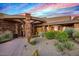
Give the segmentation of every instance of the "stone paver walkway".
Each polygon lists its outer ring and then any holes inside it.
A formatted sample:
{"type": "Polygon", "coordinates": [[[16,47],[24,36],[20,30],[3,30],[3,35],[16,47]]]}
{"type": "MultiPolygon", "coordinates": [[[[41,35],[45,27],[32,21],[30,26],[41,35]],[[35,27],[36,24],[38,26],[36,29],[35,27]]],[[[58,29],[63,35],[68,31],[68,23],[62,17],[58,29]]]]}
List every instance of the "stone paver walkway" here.
{"type": "Polygon", "coordinates": [[[18,38],[16,39],[15,39],[11,41],[1,44],[0,45],[0,56],[32,56],[33,52],[37,49],[39,50],[39,54],[42,56],[54,56],[61,55],[61,54],[57,52],[56,48],[54,47],[52,42],[54,41],[50,40],[45,40],[41,38],[38,38],[36,39],[38,43],[35,45],[34,46],[29,44],[29,42],[28,44],[25,38],[18,38]],[[23,46],[26,45],[26,48],[23,46]]]}
{"type": "Polygon", "coordinates": [[[29,55],[32,55],[35,50],[38,49],[40,56],[60,56],[61,54],[62,53],[58,53],[58,52],[55,46],[54,47],[54,42],[56,41],[52,40],[46,40],[41,38],[37,38],[37,40],[36,38],[37,44],[33,46],[31,45],[30,45],[26,48],[28,48],[28,50],[26,50],[27,53],[29,49],[31,50],[29,51],[31,54],[29,55]]]}
{"type": "Polygon", "coordinates": [[[0,56],[19,56],[23,55],[23,50],[25,49],[24,46],[25,43],[23,38],[18,38],[16,39],[15,39],[11,41],[1,44],[0,45],[0,56]]]}
{"type": "Polygon", "coordinates": [[[40,56],[60,56],[65,55],[69,56],[67,55],[72,56],[79,56],[79,44],[76,44],[75,42],[75,48],[73,50],[69,51],[68,50],[66,54],[64,54],[62,53],[57,51],[57,49],[54,45],[56,41],[54,40],[45,40],[47,39],[36,37],[38,38],[32,38],[35,39],[37,41],[36,45],[32,45],[27,42],[27,39],[20,37],[19,38],[12,40],[2,44],[0,44],[0,56],[32,56],[33,52],[37,49],[38,49],[40,56]],[[26,44],[26,48],[25,46],[26,44]]]}

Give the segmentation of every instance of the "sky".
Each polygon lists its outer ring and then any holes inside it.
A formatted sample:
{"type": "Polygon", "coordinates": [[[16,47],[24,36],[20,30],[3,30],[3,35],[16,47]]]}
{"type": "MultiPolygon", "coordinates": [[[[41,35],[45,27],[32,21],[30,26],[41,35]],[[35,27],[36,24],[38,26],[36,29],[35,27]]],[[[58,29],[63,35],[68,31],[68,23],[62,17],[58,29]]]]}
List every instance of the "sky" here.
{"type": "Polygon", "coordinates": [[[41,17],[39,18],[45,17],[49,17],[47,18],[54,17],[62,16],[73,15],[78,15],[79,13],[79,3],[0,3],[0,13],[3,13],[11,15],[19,14],[24,13],[30,13],[32,16],[37,17],[41,17]]]}

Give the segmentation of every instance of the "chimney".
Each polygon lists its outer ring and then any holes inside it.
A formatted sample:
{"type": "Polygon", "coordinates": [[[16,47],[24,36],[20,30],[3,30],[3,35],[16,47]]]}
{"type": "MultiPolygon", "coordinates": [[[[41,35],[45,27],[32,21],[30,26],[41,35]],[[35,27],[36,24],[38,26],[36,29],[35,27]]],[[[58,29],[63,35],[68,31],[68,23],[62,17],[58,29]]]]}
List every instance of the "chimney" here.
{"type": "Polygon", "coordinates": [[[27,13],[25,13],[24,15],[28,21],[29,20],[31,19],[31,14],[27,13]]]}

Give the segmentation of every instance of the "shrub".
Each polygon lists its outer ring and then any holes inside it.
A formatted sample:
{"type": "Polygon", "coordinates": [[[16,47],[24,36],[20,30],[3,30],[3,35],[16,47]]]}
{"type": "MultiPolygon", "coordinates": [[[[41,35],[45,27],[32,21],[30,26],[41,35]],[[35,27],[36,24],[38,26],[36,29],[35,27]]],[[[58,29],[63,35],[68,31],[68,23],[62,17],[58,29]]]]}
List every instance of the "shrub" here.
{"type": "Polygon", "coordinates": [[[39,51],[37,50],[35,50],[32,55],[35,56],[39,56],[39,51]]]}
{"type": "Polygon", "coordinates": [[[56,32],[54,31],[47,31],[49,32],[45,32],[45,37],[48,39],[54,39],[55,37],[56,32]]]}
{"type": "Polygon", "coordinates": [[[67,33],[63,31],[59,31],[56,35],[56,39],[60,41],[61,42],[65,42],[69,40],[68,37],[67,33]]]}
{"type": "Polygon", "coordinates": [[[63,51],[65,48],[63,44],[61,43],[57,44],[56,43],[56,47],[61,51],[63,51]]]}
{"type": "Polygon", "coordinates": [[[72,38],[73,36],[74,29],[72,28],[66,28],[64,31],[67,33],[69,38],[72,38]]]}
{"type": "Polygon", "coordinates": [[[30,42],[31,45],[35,45],[36,43],[36,41],[34,41],[30,42]]]}
{"type": "Polygon", "coordinates": [[[0,42],[4,42],[12,39],[13,37],[11,32],[7,31],[6,32],[0,35],[0,42]]]}
{"type": "Polygon", "coordinates": [[[35,39],[31,39],[29,43],[32,45],[35,45],[37,43],[35,39]]]}
{"type": "Polygon", "coordinates": [[[56,38],[59,42],[59,44],[56,44],[57,48],[61,51],[62,51],[66,48],[67,49],[72,49],[74,45],[69,41],[69,37],[67,33],[68,32],[63,31],[59,31],[56,36],[56,38]]]}
{"type": "Polygon", "coordinates": [[[79,31],[75,31],[74,33],[74,37],[77,38],[79,38],[79,31]]]}
{"type": "Polygon", "coordinates": [[[69,42],[65,42],[64,45],[64,47],[68,49],[72,49],[74,45],[73,44],[69,42]]]}
{"type": "Polygon", "coordinates": [[[40,32],[39,31],[38,36],[43,37],[44,37],[44,32],[40,32]]]}

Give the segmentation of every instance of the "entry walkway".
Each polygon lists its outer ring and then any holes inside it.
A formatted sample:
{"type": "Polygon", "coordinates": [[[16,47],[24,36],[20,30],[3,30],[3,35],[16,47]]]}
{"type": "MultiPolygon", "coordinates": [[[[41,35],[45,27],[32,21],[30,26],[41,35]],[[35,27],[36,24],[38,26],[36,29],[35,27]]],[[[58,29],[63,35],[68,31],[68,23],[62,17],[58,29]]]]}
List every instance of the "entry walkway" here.
{"type": "Polygon", "coordinates": [[[39,54],[42,56],[55,56],[60,55],[62,54],[58,53],[56,49],[53,45],[53,42],[55,41],[49,40],[45,40],[41,38],[34,38],[37,40],[37,44],[33,46],[34,45],[29,45],[31,44],[27,43],[25,38],[20,38],[22,37],[15,39],[11,41],[1,44],[0,45],[0,56],[32,56],[33,52],[37,49],[39,50],[39,54]],[[26,47],[23,46],[26,44],[26,47]]]}
{"type": "Polygon", "coordinates": [[[23,51],[25,48],[24,49],[25,42],[23,38],[18,38],[16,39],[15,39],[11,41],[1,44],[0,45],[0,56],[19,56],[23,55],[23,51]]]}

